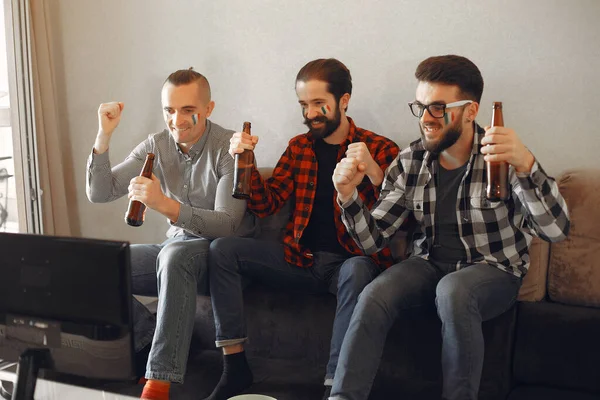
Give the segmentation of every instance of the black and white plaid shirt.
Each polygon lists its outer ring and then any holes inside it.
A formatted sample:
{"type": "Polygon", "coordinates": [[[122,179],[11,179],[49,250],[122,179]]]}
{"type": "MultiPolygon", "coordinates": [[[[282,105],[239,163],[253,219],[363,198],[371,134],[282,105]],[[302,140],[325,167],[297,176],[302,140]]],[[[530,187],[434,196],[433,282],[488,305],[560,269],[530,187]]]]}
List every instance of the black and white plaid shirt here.
{"type": "MultiPolygon", "coordinates": [[[[476,263],[484,262],[520,277],[526,273],[529,266],[528,248],[534,235],[551,242],[563,240],[567,235],[570,225],[567,207],[555,181],[547,175],[536,160],[530,174],[517,174],[512,166],[508,172],[511,186],[511,197],[505,202],[491,202],[485,197],[486,175],[484,156],[480,151],[484,130],[477,126],[478,130],[474,137],[472,152],[458,191],[456,216],[458,223],[460,238],[466,250],[467,259],[456,264],[457,269],[476,263]]],[[[382,249],[411,212],[418,222],[413,244],[413,255],[427,259],[435,237],[436,181],[437,157],[425,150],[420,139],[403,150],[387,170],[380,196],[370,213],[355,192],[352,199],[341,205],[343,221],[349,233],[366,254],[371,254],[382,249]]]]}

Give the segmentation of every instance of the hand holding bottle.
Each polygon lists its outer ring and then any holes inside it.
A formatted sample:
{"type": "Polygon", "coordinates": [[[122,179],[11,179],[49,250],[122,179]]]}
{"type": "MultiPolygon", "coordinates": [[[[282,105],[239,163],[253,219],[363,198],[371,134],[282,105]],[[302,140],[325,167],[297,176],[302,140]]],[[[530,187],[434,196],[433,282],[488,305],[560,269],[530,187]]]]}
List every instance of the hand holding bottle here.
{"type": "Polygon", "coordinates": [[[253,136],[250,134],[243,132],[235,132],[230,141],[229,154],[233,157],[235,157],[235,154],[239,154],[246,150],[254,150],[255,146],[258,142],[259,138],[258,136],[253,136]]]}
{"type": "Polygon", "coordinates": [[[534,159],[531,153],[519,138],[514,130],[506,127],[496,127],[485,126],[486,133],[481,143],[483,147],[481,151],[485,156],[485,161],[494,162],[506,162],[514,167],[517,172],[526,172],[530,171],[533,165],[534,159]]]}

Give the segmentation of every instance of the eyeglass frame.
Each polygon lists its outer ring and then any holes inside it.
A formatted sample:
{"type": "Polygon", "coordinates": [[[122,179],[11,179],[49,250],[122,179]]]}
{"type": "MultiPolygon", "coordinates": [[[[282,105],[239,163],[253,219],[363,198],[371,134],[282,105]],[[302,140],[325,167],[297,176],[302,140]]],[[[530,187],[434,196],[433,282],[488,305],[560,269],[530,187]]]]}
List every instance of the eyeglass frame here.
{"type": "Polygon", "coordinates": [[[425,109],[433,118],[442,119],[446,114],[446,109],[456,107],[462,106],[475,102],[471,100],[462,100],[446,104],[438,104],[434,103],[430,104],[423,104],[417,101],[407,103],[411,112],[415,117],[420,118],[424,115],[425,109]],[[443,107],[443,112],[441,116],[435,116],[430,110],[429,106],[439,106],[443,107]],[[413,105],[418,105],[422,106],[420,115],[416,115],[413,110],[413,105]]]}

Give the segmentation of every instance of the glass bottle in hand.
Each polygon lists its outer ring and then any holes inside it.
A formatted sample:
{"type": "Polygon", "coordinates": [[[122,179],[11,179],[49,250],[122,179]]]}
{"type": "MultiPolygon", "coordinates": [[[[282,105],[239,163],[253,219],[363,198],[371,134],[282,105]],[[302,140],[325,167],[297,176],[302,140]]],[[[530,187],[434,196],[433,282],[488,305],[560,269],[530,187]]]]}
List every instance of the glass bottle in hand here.
{"type": "MultiPolygon", "coordinates": [[[[127,212],[125,216],[125,221],[128,225],[137,227],[142,225],[145,217],[146,207],[142,202],[135,200],[130,200],[129,205],[127,212]]],[[[148,153],[145,162],[141,171],[140,175],[147,178],[151,178],[152,174],[153,167],[153,163],[155,156],[153,153],[148,153]]]]}

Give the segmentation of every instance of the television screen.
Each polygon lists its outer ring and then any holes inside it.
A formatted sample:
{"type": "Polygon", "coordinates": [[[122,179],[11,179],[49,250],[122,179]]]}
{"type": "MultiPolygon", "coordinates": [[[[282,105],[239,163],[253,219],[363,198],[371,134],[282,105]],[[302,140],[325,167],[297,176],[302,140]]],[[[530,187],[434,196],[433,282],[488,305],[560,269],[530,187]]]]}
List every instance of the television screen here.
{"type": "Polygon", "coordinates": [[[59,373],[101,379],[129,379],[133,377],[133,345],[131,307],[131,289],[129,244],[125,242],[25,234],[0,233],[0,359],[15,361],[27,350],[42,350],[50,355],[51,364],[43,366],[59,373]]]}

